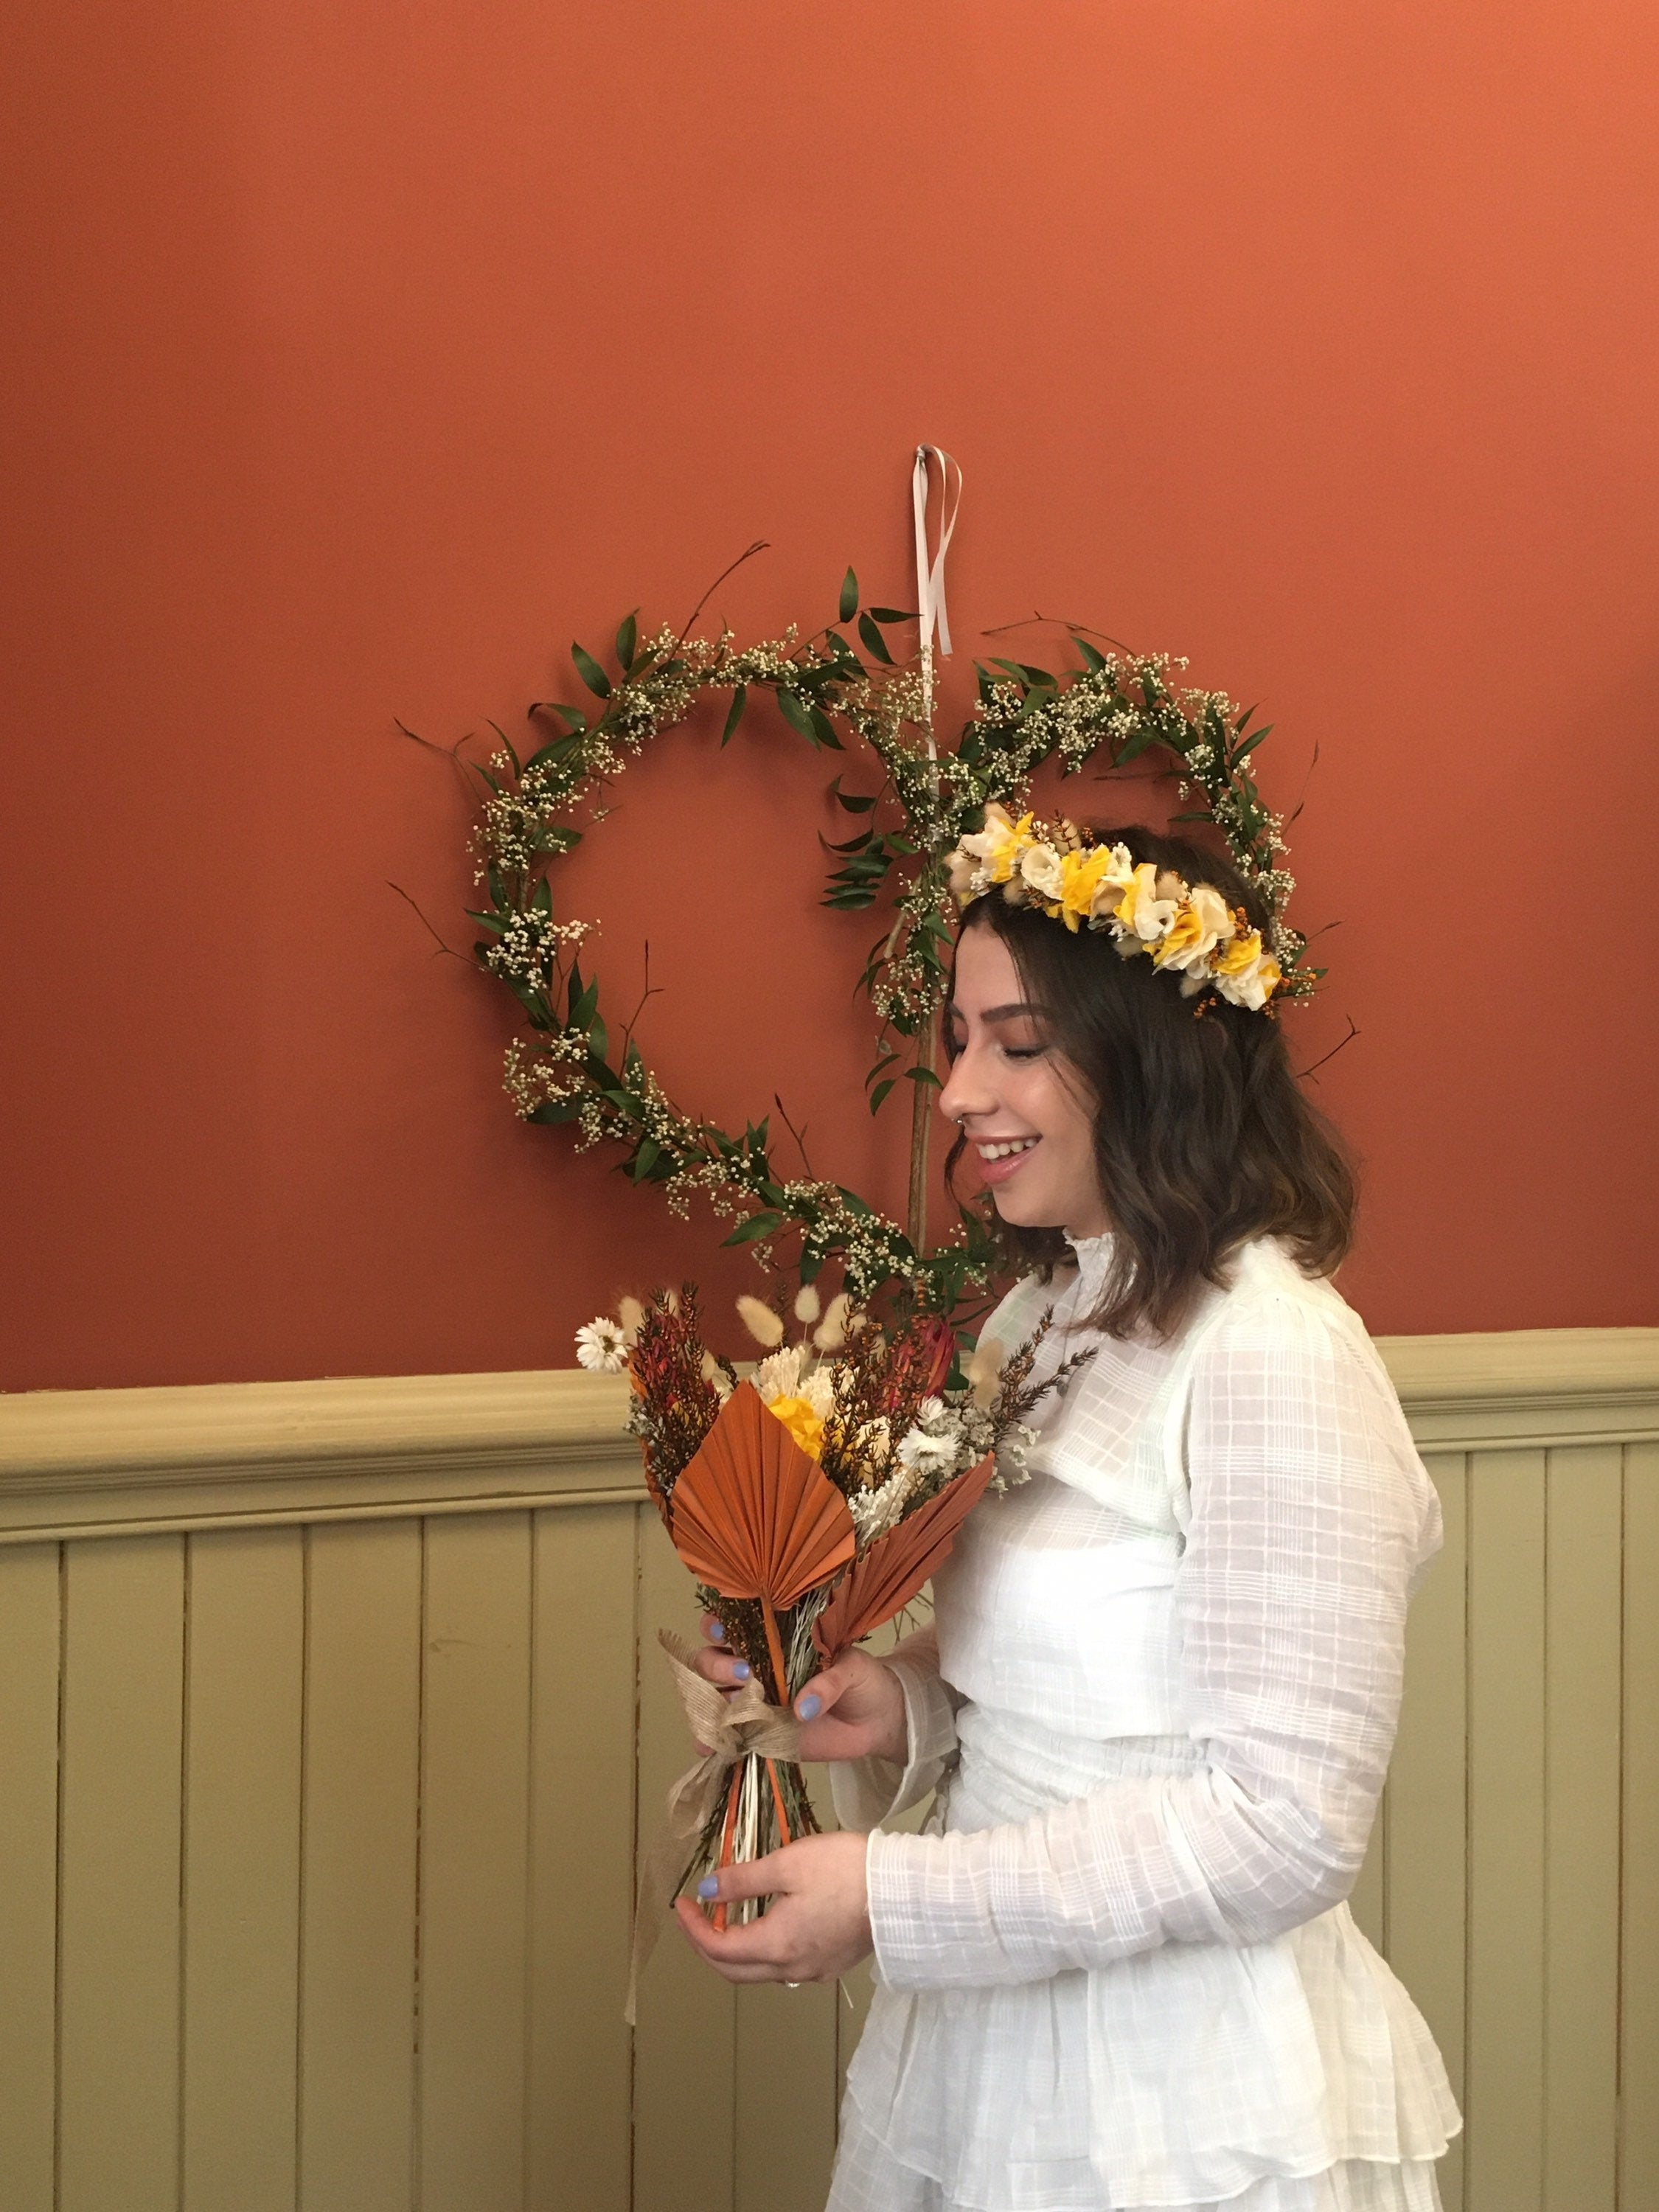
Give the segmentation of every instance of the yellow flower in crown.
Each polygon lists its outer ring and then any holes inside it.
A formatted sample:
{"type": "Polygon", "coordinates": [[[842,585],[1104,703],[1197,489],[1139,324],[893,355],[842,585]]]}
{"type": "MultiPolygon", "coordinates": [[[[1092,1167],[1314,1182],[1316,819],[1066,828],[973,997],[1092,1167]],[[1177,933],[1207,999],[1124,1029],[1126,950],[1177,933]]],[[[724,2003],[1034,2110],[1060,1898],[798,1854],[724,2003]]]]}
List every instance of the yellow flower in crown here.
{"type": "Polygon", "coordinates": [[[1006,884],[1010,880],[1022,852],[1036,842],[1032,833],[1033,814],[1028,811],[1015,823],[999,802],[992,802],[987,805],[984,830],[963,837],[961,848],[984,863],[991,882],[1006,884]]]}
{"type": "Polygon", "coordinates": [[[1109,890],[1114,907],[1121,896],[1130,861],[1125,847],[1097,847],[1065,853],[1060,861],[1059,909],[1068,928],[1073,931],[1106,905],[1103,895],[1109,890]]]}
{"type": "Polygon", "coordinates": [[[1233,929],[1233,916],[1221,894],[1212,885],[1198,884],[1178,907],[1168,933],[1152,952],[1155,964],[1194,974],[1206,965],[1210,953],[1233,929]]]}
{"type": "Polygon", "coordinates": [[[825,1426],[824,1421],[805,1397],[793,1395],[775,1397],[768,1405],[766,1409],[781,1421],[801,1449],[815,1460],[821,1457],[825,1426]]]}
{"type": "Polygon", "coordinates": [[[1231,977],[1243,975],[1255,967],[1261,955],[1261,940],[1259,932],[1251,931],[1236,938],[1213,959],[1212,966],[1215,975],[1231,977]]]}
{"type": "MultiPolygon", "coordinates": [[[[1152,863],[1142,863],[1133,868],[1133,875],[1115,912],[1115,918],[1127,925],[1133,936],[1143,943],[1151,944],[1164,937],[1175,920],[1178,901],[1160,890],[1159,872],[1152,863]]],[[[1179,879],[1167,878],[1172,884],[1179,879]]]]}

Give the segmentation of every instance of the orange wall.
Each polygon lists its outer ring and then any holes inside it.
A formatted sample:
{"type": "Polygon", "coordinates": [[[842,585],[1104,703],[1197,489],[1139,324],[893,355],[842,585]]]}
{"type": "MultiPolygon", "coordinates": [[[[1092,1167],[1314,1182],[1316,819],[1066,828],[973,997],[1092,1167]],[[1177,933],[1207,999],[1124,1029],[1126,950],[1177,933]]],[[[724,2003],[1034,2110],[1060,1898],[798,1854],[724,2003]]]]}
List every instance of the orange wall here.
{"type": "MultiPolygon", "coordinates": [[[[708,1234],[509,1114],[497,1086],[504,1005],[430,946],[389,878],[459,936],[465,810],[443,765],[395,737],[394,714],[441,741],[569,683],[568,639],[599,643],[630,605],[674,617],[752,537],[773,544],[715,602],[743,632],[823,617],[848,559],[879,597],[908,604],[907,456],[919,436],[952,449],[968,477],[950,579],[958,642],[1040,607],[1171,651],[1277,719],[1268,781],[1291,803],[1320,748],[1293,849],[1304,927],[1332,921],[1328,995],[1297,1029],[1310,1058],[1358,1024],[1319,1090],[1366,1160],[1369,1212],[1349,1291],[1380,1331],[1655,1322],[1653,854],[1659,421],[1654,394],[1659,21],[1648,1],[849,0],[838,8],[562,0],[65,0],[11,15],[6,68],[27,118],[8,158],[23,264],[6,329],[20,454],[6,605],[21,649],[7,720],[7,1386],[74,1386],[566,1364],[572,1328],[625,1287],[685,1270],[735,1286],[708,1234]]],[[[739,1118],[781,1087],[820,1169],[897,1188],[902,1127],[863,1115],[866,1019],[845,998],[867,926],[814,908],[824,768],[796,741],[757,730],[722,759],[706,730],[631,777],[574,890],[609,919],[607,975],[623,1012],[649,935],[657,998],[641,1034],[684,1103],[739,1118]],[[696,836],[695,867],[653,841],[696,836]]]]}

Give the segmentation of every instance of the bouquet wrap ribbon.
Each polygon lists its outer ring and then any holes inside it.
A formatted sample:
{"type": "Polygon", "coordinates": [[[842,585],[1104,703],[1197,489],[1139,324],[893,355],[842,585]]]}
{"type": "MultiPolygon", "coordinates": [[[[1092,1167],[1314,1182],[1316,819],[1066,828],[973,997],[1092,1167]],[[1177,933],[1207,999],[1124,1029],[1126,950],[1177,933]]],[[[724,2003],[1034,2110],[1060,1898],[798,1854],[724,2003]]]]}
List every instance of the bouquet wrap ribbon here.
{"type": "Polygon", "coordinates": [[[729,1770],[745,1755],[794,1760],[799,1758],[799,1725],[788,1713],[769,1703],[754,1676],[730,1696],[694,1668],[696,1648],[669,1631],[659,1632],[688,1725],[696,1741],[710,1749],[678,1778],[667,1794],[667,1827],[641,1868],[625,2020],[634,2025],[638,1984],[684,1873],[692,1847],[720,1804],[729,1770]]]}

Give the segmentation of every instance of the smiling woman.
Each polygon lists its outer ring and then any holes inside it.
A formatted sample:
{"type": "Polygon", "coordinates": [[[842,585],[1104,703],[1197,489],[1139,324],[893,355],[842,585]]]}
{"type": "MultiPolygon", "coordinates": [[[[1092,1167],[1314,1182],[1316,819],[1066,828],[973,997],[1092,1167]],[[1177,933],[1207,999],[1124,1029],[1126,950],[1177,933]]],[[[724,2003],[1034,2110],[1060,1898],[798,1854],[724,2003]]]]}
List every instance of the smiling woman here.
{"type": "MultiPolygon", "coordinates": [[[[1338,1144],[1298,1093],[1261,961],[1264,916],[1251,886],[1213,852],[1138,828],[1103,835],[988,812],[951,862],[964,908],[955,952],[941,1105],[976,1157],[998,1231],[1029,1271],[984,1326],[981,1354],[1048,1325],[1034,1372],[1051,1381],[1017,1487],[974,1506],[934,1578],[935,1623],[882,1661],[852,1650],[800,1688],[793,1705],[831,1769],[843,1834],[812,1837],[707,1881],[711,1899],[772,1898],[765,1919],[719,1933],[682,1908],[684,1930],[711,1965],[736,1981],[830,1979],[873,1950],[877,1994],[848,2080],[830,2212],[1438,2212],[1434,2165],[1461,2123],[1439,2054],[1422,2019],[1349,1910],[1394,1741],[1408,1599],[1442,1540],[1440,1507],[1365,1329],[1328,1279],[1352,1233],[1353,1182],[1338,1144]],[[887,1825],[933,1790],[939,1794],[922,1834],[887,1825]]],[[[702,1670],[729,1686],[734,1661],[708,1650],[702,1670]]]]}
{"type": "MultiPolygon", "coordinates": [[[[1041,908],[988,893],[968,907],[957,951],[946,1048],[955,1064],[941,1103],[962,1130],[951,1166],[972,1146],[1012,1261],[1049,1267],[1066,1255],[1066,1235],[1116,1231],[1115,1251],[1091,1322],[1115,1334],[1145,1322],[1165,1334],[1182,1322],[1201,1286],[1223,1283],[1228,1256],[1252,1237],[1284,1237],[1310,1276],[1328,1275],[1351,1245],[1355,1202],[1353,1179],[1339,1140],[1297,1085],[1279,1019],[1210,990],[1186,994],[1182,975],[1151,958],[1122,956],[1126,938],[1057,927],[1041,908]]],[[[1127,846],[1159,881],[1189,878],[1261,927],[1258,896],[1223,858],[1191,842],[1136,827],[1097,833],[1093,852],[1127,846]]]]}

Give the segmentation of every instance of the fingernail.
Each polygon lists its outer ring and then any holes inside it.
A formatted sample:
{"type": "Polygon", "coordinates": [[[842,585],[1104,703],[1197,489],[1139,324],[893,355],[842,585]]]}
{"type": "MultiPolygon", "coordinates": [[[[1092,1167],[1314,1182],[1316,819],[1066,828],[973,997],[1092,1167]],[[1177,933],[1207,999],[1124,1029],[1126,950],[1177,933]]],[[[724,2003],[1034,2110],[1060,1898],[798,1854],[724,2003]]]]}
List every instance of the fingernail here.
{"type": "Polygon", "coordinates": [[[711,1640],[718,1642],[725,1641],[726,1632],[722,1623],[715,1620],[709,1626],[707,1632],[711,1640]]]}
{"type": "Polygon", "coordinates": [[[711,1900],[717,1896],[719,1885],[717,1878],[712,1875],[702,1878],[697,1886],[697,1894],[700,1899],[706,1901],[711,1900]]]}
{"type": "Polygon", "coordinates": [[[799,1699],[796,1708],[799,1717],[806,1722],[817,1717],[823,1709],[821,1697],[809,1692],[799,1699]]]}
{"type": "Polygon", "coordinates": [[[733,1678],[739,1682],[750,1680],[751,1671],[748,1662],[739,1659],[732,1662],[733,1678]]]}

